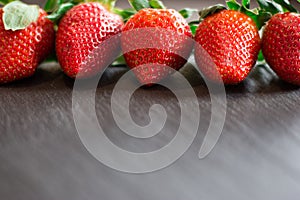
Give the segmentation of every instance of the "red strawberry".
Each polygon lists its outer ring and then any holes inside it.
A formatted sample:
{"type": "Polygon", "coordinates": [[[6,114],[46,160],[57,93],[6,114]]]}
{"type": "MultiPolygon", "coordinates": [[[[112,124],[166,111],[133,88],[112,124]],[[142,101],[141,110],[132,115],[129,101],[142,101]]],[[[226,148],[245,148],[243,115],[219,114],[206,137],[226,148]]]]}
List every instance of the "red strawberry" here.
{"type": "Polygon", "coordinates": [[[162,9],[144,8],[131,17],[124,26],[121,39],[122,48],[125,53],[124,56],[128,66],[134,70],[134,72],[141,83],[150,85],[159,81],[168,75],[171,71],[167,66],[177,70],[183,66],[186,62],[186,58],[189,56],[193,46],[191,40],[192,34],[190,28],[184,18],[176,11],[172,9],[162,9]]]}
{"type": "Polygon", "coordinates": [[[201,46],[196,45],[195,52],[195,58],[198,65],[202,72],[208,79],[217,82],[221,81],[217,78],[221,76],[223,83],[225,84],[237,84],[245,79],[256,62],[260,48],[260,39],[257,26],[249,16],[238,11],[228,10],[223,10],[215,14],[211,15],[204,19],[197,29],[195,39],[201,46]],[[210,56],[205,55],[206,53],[210,56]]]}
{"type": "Polygon", "coordinates": [[[65,74],[73,78],[77,77],[82,78],[86,78],[96,74],[109,64],[110,60],[111,59],[118,54],[119,44],[119,40],[116,39],[108,45],[100,46],[104,41],[120,33],[123,24],[122,20],[119,16],[108,11],[99,3],[94,2],[92,3],[85,3],[77,5],[67,12],[65,16],[61,20],[59,24],[56,41],[56,49],[58,60],[65,74]]]}
{"type": "Polygon", "coordinates": [[[293,13],[275,14],[268,22],[265,28],[263,33],[262,44],[262,48],[263,54],[267,62],[270,66],[277,74],[281,78],[286,81],[293,84],[300,85],[300,15],[293,13]]]}
{"type": "Polygon", "coordinates": [[[39,63],[41,63],[46,57],[49,54],[53,51],[54,47],[54,41],[55,33],[53,27],[53,23],[46,18],[46,12],[40,9],[40,13],[38,19],[23,30],[18,30],[14,31],[10,30],[5,30],[3,19],[3,8],[0,8],[0,84],[6,83],[25,78],[33,75],[39,63]]]}

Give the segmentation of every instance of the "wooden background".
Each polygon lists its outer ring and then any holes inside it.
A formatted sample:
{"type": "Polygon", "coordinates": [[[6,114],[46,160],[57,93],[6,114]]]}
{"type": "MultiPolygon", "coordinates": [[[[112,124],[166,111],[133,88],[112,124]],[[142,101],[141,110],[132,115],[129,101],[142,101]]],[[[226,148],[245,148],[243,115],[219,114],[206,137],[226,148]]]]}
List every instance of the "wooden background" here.
{"type": "MultiPolygon", "coordinates": [[[[191,147],[179,160],[169,167],[157,172],[141,175],[131,175],[115,171],[105,166],[93,158],[81,143],[77,134],[72,116],[71,101],[73,81],[62,74],[58,64],[42,64],[33,77],[16,83],[0,86],[0,199],[7,200],[120,200],[153,200],[157,199],[172,200],[217,200],[221,199],[258,200],[298,200],[300,195],[300,92],[299,88],[283,82],[263,66],[257,66],[252,72],[250,77],[239,85],[226,87],[228,104],[226,123],[220,140],[210,155],[202,161],[196,158],[210,119],[210,101],[208,92],[199,75],[189,65],[181,71],[192,84],[198,97],[201,113],[200,129],[196,139],[191,147]]],[[[146,141],[128,137],[117,128],[110,111],[110,96],[116,80],[128,69],[124,67],[107,69],[101,85],[97,91],[96,106],[99,121],[110,139],[122,148],[134,151],[148,151],[160,148],[171,140],[178,125],[180,111],[177,100],[172,93],[162,87],[156,86],[149,89],[139,89],[132,98],[130,111],[136,123],[144,125],[148,122],[148,108],[155,103],[163,104],[168,113],[168,123],[174,124],[174,129],[163,129],[161,134],[146,141]]],[[[204,7],[214,1],[189,1],[165,1],[169,7],[204,7]]]]}

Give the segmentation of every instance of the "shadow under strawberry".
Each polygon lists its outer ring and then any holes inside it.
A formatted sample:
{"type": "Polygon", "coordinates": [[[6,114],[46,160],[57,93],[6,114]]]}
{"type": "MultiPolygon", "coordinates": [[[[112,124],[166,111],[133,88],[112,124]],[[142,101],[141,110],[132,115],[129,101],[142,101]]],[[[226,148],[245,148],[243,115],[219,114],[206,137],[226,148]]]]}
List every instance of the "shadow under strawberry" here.
{"type": "Polygon", "coordinates": [[[36,71],[31,77],[25,78],[21,80],[17,80],[17,81],[4,84],[0,85],[0,88],[24,88],[39,87],[39,85],[48,84],[51,82],[55,83],[59,81],[64,75],[58,63],[47,63],[40,65],[36,70],[36,71]]]}
{"type": "Polygon", "coordinates": [[[225,87],[227,94],[237,94],[254,93],[252,94],[259,93],[261,94],[280,93],[292,91],[299,90],[299,86],[296,86],[292,84],[290,84],[280,79],[267,65],[263,64],[256,65],[249,75],[244,81],[237,85],[229,85],[225,86],[225,87]]]}

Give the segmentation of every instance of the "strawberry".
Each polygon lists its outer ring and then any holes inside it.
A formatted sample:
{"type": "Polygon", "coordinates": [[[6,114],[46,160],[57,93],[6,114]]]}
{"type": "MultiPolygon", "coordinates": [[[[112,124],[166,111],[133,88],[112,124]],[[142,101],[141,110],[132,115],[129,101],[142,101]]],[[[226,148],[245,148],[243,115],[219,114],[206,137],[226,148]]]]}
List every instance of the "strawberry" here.
{"type": "Polygon", "coordinates": [[[153,6],[149,6],[145,8],[141,5],[136,5],[139,1],[131,1],[131,2],[135,8],[139,8],[138,12],[131,17],[123,27],[121,41],[122,48],[127,65],[133,70],[139,81],[143,84],[150,85],[158,82],[172,72],[171,68],[177,70],[181,68],[187,61],[186,60],[190,54],[193,47],[191,40],[192,34],[189,26],[185,19],[176,11],[172,9],[165,9],[160,1],[158,10],[153,6]]]}
{"type": "Polygon", "coordinates": [[[54,41],[55,33],[53,28],[53,24],[50,20],[46,18],[47,15],[45,11],[37,7],[28,6],[20,2],[16,1],[6,5],[4,8],[0,8],[0,84],[7,83],[22,79],[33,75],[38,65],[54,50],[54,41]],[[26,18],[26,13],[27,9],[33,9],[32,12],[37,14],[35,19],[31,22],[29,18],[26,18]],[[29,21],[25,22],[17,19],[20,19],[25,18],[29,21]],[[20,24],[12,24],[13,21],[20,24]],[[11,15],[10,11],[14,13],[11,15]],[[23,10],[19,10],[20,7],[23,10]],[[23,22],[27,25],[22,24],[23,22]]]}
{"type": "Polygon", "coordinates": [[[123,23],[121,17],[109,11],[97,2],[89,2],[87,3],[83,3],[75,6],[66,13],[61,20],[58,27],[56,42],[56,51],[59,62],[65,74],[72,78],[78,77],[79,78],[87,78],[95,75],[110,63],[110,61],[113,57],[118,55],[119,43],[119,39],[117,38],[107,45],[101,45],[105,41],[121,32],[121,30],[123,23]]]}
{"type": "Polygon", "coordinates": [[[263,32],[262,44],[262,48],[263,54],[267,62],[270,66],[277,74],[280,78],[288,82],[293,84],[300,85],[300,15],[295,13],[280,13],[273,16],[268,22],[263,32]]]}
{"type": "Polygon", "coordinates": [[[245,79],[256,62],[260,48],[260,39],[257,26],[251,18],[242,12],[233,10],[225,10],[223,9],[205,18],[200,24],[196,31],[195,39],[198,44],[195,48],[195,58],[198,65],[203,74],[210,80],[214,82],[223,82],[225,84],[237,84],[245,79]]]}

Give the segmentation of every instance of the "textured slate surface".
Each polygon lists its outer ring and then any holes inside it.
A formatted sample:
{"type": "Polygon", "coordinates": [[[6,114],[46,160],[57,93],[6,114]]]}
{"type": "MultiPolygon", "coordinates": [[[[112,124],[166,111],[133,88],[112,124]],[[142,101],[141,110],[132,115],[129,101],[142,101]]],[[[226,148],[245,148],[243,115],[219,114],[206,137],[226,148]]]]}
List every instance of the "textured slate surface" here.
{"type": "MultiPolygon", "coordinates": [[[[280,81],[273,73],[262,67],[255,68],[249,78],[242,85],[226,87],[228,104],[227,117],[223,133],[218,143],[210,155],[202,161],[197,158],[198,151],[208,125],[210,116],[210,97],[202,80],[190,66],[181,71],[192,84],[198,97],[201,113],[200,129],[196,139],[188,151],[173,165],[158,172],[141,175],[133,175],[117,172],[101,164],[90,155],[79,140],[72,117],[72,103],[71,98],[73,81],[62,74],[57,64],[41,65],[34,77],[12,84],[0,86],[0,189],[0,200],[70,200],[95,199],[112,200],[121,199],[125,200],[140,199],[148,200],[159,199],[173,200],[226,199],[251,199],[295,200],[300,198],[300,106],[299,102],[300,94],[299,88],[280,81]]],[[[113,121],[110,111],[110,96],[116,80],[125,72],[127,68],[115,68],[106,70],[101,87],[97,90],[96,107],[98,118],[111,140],[122,148],[138,152],[154,150],[163,146],[173,137],[179,122],[178,116],[180,112],[176,98],[170,91],[158,86],[148,89],[140,89],[133,96],[130,109],[133,119],[141,125],[148,123],[148,108],[155,103],[161,103],[167,111],[169,124],[174,125],[172,129],[163,129],[162,133],[146,141],[131,138],[121,133],[113,121]]],[[[209,2],[204,2],[200,5],[193,1],[185,3],[187,7],[201,6],[209,2]]]]}

